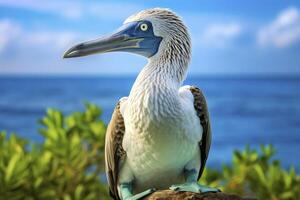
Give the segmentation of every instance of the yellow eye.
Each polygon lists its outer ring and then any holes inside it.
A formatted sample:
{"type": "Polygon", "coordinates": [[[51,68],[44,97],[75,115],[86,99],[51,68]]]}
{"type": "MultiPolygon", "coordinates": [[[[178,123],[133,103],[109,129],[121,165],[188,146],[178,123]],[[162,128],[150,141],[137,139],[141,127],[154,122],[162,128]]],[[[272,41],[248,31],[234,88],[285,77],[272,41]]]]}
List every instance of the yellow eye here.
{"type": "Polygon", "coordinates": [[[143,31],[147,31],[148,27],[148,25],[144,23],[140,25],[140,29],[143,31]]]}

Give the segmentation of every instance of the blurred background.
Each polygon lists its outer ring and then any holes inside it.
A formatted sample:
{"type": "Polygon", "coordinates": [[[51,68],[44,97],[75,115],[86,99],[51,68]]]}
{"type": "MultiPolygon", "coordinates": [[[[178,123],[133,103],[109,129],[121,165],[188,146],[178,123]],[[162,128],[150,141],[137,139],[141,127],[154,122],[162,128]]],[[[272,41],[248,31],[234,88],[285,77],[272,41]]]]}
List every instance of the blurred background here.
{"type": "Polygon", "coordinates": [[[62,56],[65,50],[79,42],[92,39],[111,32],[118,28],[128,16],[143,9],[154,7],[167,7],[182,16],[191,33],[193,48],[192,60],[185,84],[197,85],[205,92],[209,106],[213,133],[213,142],[208,162],[209,166],[219,168],[221,164],[230,162],[232,150],[241,149],[247,144],[256,148],[261,144],[273,144],[277,150],[277,156],[285,167],[293,165],[300,169],[299,155],[300,149],[300,2],[295,0],[234,1],[220,0],[213,1],[205,0],[176,1],[172,0],[158,1],[77,1],[57,0],[47,1],[25,0],[0,0],[0,130],[5,130],[10,133],[15,132],[21,136],[41,143],[43,139],[38,133],[37,120],[43,116],[47,107],[55,107],[68,114],[73,111],[83,110],[83,101],[93,102],[103,109],[103,121],[108,122],[114,107],[119,98],[128,95],[135,78],[147,61],[142,57],[124,53],[113,53],[73,59],[63,60],[62,56]]]}

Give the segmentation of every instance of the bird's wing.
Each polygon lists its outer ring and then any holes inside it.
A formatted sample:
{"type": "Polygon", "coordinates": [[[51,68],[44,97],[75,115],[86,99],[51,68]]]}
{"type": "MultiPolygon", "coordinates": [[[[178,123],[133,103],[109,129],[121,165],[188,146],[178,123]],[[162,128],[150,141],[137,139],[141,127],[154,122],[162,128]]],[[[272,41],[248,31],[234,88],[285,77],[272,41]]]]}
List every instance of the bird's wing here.
{"type": "Polygon", "coordinates": [[[120,164],[124,159],[126,155],[126,153],[123,148],[122,145],[123,137],[125,132],[125,128],[123,116],[122,116],[120,107],[122,102],[121,103],[121,99],[116,106],[113,113],[111,120],[109,124],[106,132],[105,145],[105,162],[106,174],[108,182],[110,194],[114,199],[120,199],[118,192],[117,186],[118,184],[118,179],[120,164]]]}
{"type": "Polygon", "coordinates": [[[207,104],[204,96],[201,90],[194,86],[192,86],[189,88],[194,97],[194,107],[196,111],[198,117],[199,117],[201,125],[203,129],[202,138],[200,142],[199,142],[201,161],[201,165],[198,176],[198,180],[199,180],[203,172],[207,158],[209,153],[211,142],[211,129],[210,125],[209,114],[207,104]]]}

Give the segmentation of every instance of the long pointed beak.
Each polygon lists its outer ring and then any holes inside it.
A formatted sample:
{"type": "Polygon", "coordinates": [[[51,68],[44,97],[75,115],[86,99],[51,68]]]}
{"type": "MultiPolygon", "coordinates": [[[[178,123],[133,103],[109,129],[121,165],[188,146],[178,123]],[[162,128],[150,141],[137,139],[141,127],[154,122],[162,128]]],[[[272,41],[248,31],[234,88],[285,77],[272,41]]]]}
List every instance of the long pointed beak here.
{"type": "Polygon", "coordinates": [[[81,43],[74,46],[65,52],[63,58],[68,58],[85,56],[98,53],[102,53],[118,51],[129,52],[141,55],[149,58],[153,55],[158,51],[159,45],[162,39],[162,37],[155,36],[152,28],[152,24],[150,22],[146,22],[151,29],[145,32],[141,31],[137,31],[137,27],[140,22],[129,22],[120,27],[117,31],[110,35],[99,39],[94,40],[81,43]]]}
{"type": "Polygon", "coordinates": [[[68,58],[85,56],[98,53],[101,53],[117,51],[125,51],[129,49],[135,49],[139,48],[139,42],[143,40],[142,38],[137,38],[131,37],[128,35],[124,33],[116,33],[109,36],[94,40],[81,43],[74,46],[65,52],[63,58],[68,58]]]}

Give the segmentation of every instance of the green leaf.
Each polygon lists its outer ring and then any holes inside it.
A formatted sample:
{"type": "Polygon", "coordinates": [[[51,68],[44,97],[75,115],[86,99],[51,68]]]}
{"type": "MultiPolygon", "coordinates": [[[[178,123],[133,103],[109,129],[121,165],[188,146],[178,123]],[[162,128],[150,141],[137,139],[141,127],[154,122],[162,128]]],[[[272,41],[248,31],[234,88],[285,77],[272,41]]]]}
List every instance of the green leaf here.
{"type": "Polygon", "coordinates": [[[14,170],[19,159],[20,159],[20,155],[18,154],[14,154],[16,155],[13,155],[9,161],[8,165],[6,169],[5,176],[5,182],[8,183],[11,179],[12,176],[14,172],[14,170]]]}

